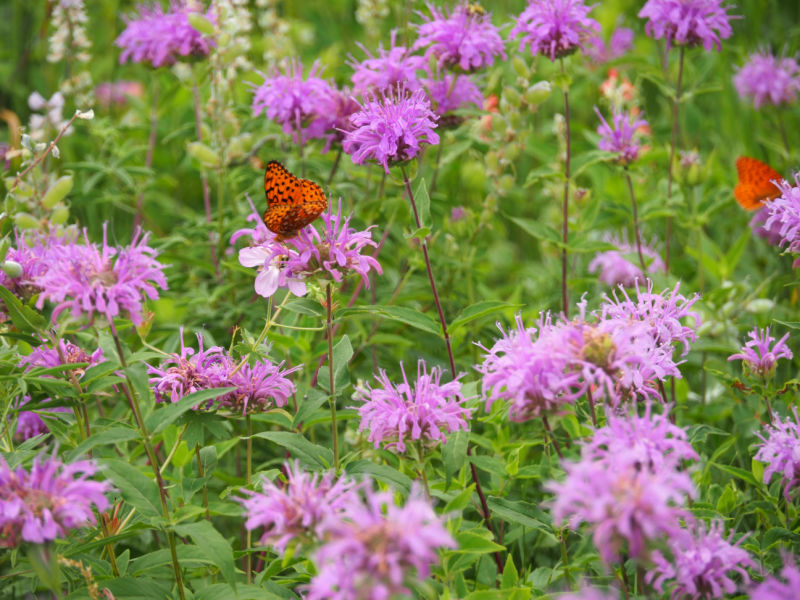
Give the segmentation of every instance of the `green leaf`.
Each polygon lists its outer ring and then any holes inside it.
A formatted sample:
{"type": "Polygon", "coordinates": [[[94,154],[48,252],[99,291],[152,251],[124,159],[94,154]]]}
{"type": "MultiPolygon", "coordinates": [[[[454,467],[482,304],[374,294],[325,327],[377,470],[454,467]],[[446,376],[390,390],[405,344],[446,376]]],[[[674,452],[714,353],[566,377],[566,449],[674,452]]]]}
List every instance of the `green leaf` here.
{"type": "Polygon", "coordinates": [[[236,590],[235,568],[232,548],[228,541],[217,531],[209,521],[205,520],[175,526],[176,533],[181,536],[189,536],[212,563],[217,566],[231,587],[236,590]]]}
{"type": "Polygon", "coordinates": [[[45,328],[47,323],[45,318],[39,313],[27,306],[23,305],[19,299],[10,291],[0,284],[0,296],[15,327],[24,332],[35,333],[45,328]]]}
{"type": "Polygon", "coordinates": [[[306,439],[302,434],[291,432],[261,432],[253,435],[254,438],[262,438],[273,442],[285,448],[291,452],[294,458],[298,459],[305,463],[318,469],[325,469],[329,468],[333,460],[333,456],[332,451],[325,447],[314,444],[306,439]]]}
{"type": "Polygon", "coordinates": [[[511,553],[509,553],[507,557],[501,580],[501,588],[504,589],[512,588],[516,586],[520,578],[511,553]]]}
{"type": "Polygon", "coordinates": [[[533,517],[535,506],[523,501],[514,501],[498,497],[488,496],[487,503],[492,514],[501,518],[507,521],[521,525],[529,529],[551,533],[551,527],[543,522],[533,517]]]}
{"type": "Polygon", "coordinates": [[[223,388],[218,388],[201,390],[190,394],[182,398],[176,403],[170,403],[163,408],[159,408],[149,415],[145,421],[147,429],[154,435],[160,432],[179,418],[182,414],[207,401],[218,397],[236,389],[233,387],[227,387],[223,388]]]}
{"type": "Polygon", "coordinates": [[[123,426],[118,426],[92,435],[73,450],[67,454],[67,462],[71,462],[91,449],[99,445],[117,444],[139,438],[139,432],[131,428],[123,426]]]}
{"type": "Polygon", "coordinates": [[[740,468],[728,465],[717,463],[712,464],[719,469],[728,473],[738,478],[755,487],[760,487],[761,485],[754,477],[752,473],[740,468]]]}
{"type": "Polygon", "coordinates": [[[167,598],[171,597],[169,586],[163,582],[158,582],[150,578],[119,577],[111,579],[104,579],[102,583],[102,588],[108,588],[114,598],[121,600],[152,600],[155,598],[167,598]]]}
{"type": "Polygon", "coordinates": [[[414,309],[406,307],[383,305],[370,305],[344,309],[339,312],[340,315],[361,314],[370,314],[405,324],[438,336],[442,337],[441,325],[431,317],[414,309]]]}
{"type": "Polygon", "coordinates": [[[471,484],[458,494],[446,504],[442,512],[446,514],[463,511],[469,503],[475,488],[474,484],[471,484]]]}
{"type": "Polygon", "coordinates": [[[446,485],[445,490],[449,489],[450,484],[452,477],[458,473],[466,462],[469,436],[468,432],[459,430],[448,436],[447,440],[442,449],[442,457],[445,469],[446,485]]]}
{"type": "Polygon", "coordinates": [[[363,459],[352,462],[346,466],[346,471],[350,474],[367,474],[382,482],[393,486],[402,491],[407,495],[410,491],[413,482],[410,478],[397,470],[387,465],[382,465],[374,463],[369,460],[363,459]]]}
{"type": "Polygon", "coordinates": [[[414,197],[420,221],[422,227],[431,227],[430,200],[426,183],[424,178],[420,178],[414,197]]]}
{"type": "Polygon", "coordinates": [[[462,310],[456,318],[450,323],[449,327],[450,333],[472,321],[479,318],[499,311],[504,309],[521,307],[522,305],[518,304],[514,304],[498,301],[482,301],[471,305],[462,310]]]}
{"type": "Polygon", "coordinates": [[[545,224],[537,221],[515,217],[507,217],[513,222],[521,228],[527,233],[537,239],[553,244],[559,248],[565,247],[561,239],[561,235],[556,230],[545,224]]]}
{"type": "Polygon", "coordinates": [[[115,486],[119,489],[123,499],[137,509],[143,516],[156,517],[162,514],[159,491],[156,483],[130,464],[114,459],[106,459],[101,462],[106,466],[108,473],[115,486]]]}
{"type": "Polygon", "coordinates": [[[194,600],[280,600],[282,597],[272,593],[260,586],[243,584],[238,585],[234,593],[229,585],[223,584],[213,584],[197,592],[194,596],[194,600]]]}
{"type": "Polygon", "coordinates": [[[504,551],[505,547],[500,545],[489,539],[492,534],[484,529],[486,535],[482,535],[471,531],[462,531],[457,533],[455,537],[458,549],[450,551],[454,553],[475,553],[480,554],[504,551]]]}
{"type": "MultiPolygon", "coordinates": [[[[354,351],[351,343],[347,335],[343,335],[340,340],[333,347],[334,382],[337,383],[342,375],[347,369],[348,364],[353,355],[354,351]]],[[[326,390],[330,390],[329,380],[329,371],[326,363],[319,375],[319,384],[326,390]]],[[[337,388],[341,387],[337,385],[337,388]]]]}
{"type": "Polygon", "coordinates": [[[319,390],[315,388],[310,388],[305,398],[300,401],[297,412],[294,417],[292,425],[296,428],[307,419],[328,400],[329,396],[323,393],[319,390]]]}
{"type": "Polygon", "coordinates": [[[287,303],[283,306],[286,310],[307,316],[318,317],[324,317],[323,311],[319,302],[315,302],[306,298],[298,298],[287,303]]]}

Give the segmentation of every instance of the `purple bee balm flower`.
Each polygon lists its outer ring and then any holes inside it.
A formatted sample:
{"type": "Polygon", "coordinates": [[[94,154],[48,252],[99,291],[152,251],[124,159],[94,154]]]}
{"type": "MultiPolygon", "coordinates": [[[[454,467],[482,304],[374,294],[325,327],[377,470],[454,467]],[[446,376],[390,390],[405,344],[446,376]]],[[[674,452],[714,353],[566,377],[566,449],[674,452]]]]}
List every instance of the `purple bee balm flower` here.
{"type": "Polygon", "coordinates": [[[418,78],[418,72],[426,68],[426,59],[422,56],[413,55],[410,50],[403,46],[396,45],[396,31],[392,31],[390,50],[385,50],[381,44],[378,49],[377,56],[372,55],[362,44],[356,43],[368,57],[361,62],[357,62],[352,56],[347,63],[355,70],[351,78],[355,93],[359,95],[373,95],[378,93],[393,92],[402,89],[414,92],[422,86],[418,78]]]}
{"type": "Polygon", "coordinates": [[[336,213],[328,212],[322,214],[323,230],[321,234],[313,225],[307,226],[294,237],[280,243],[272,239],[261,245],[242,249],[239,253],[239,261],[244,266],[261,268],[255,282],[255,291],[266,298],[273,295],[279,287],[287,287],[291,293],[301,296],[306,294],[305,280],[314,276],[330,277],[339,283],[345,275],[351,271],[360,274],[367,288],[370,284],[368,274],[372,270],[382,273],[380,265],[374,257],[361,253],[367,246],[376,247],[377,243],[372,239],[371,226],[362,231],[350,227],[350,216],[341,218],[341,202],[336,213]]]}
{"type": "Polygon", "coordinates": [[[605,318],[621,321],[640,322],[648,326],[649,333],[659,346],[670,346],[681,342],[684,346],[684,356],[689,350],[689,342],[696,340],[696,332],[701,324],[699,314],[690,309],[699,299],[699,295],[695,294],[688,298],[679,293],[680,282],[671,290],[666,290],[659,294],[653,293],[653,282],[648,279],[646,289],[642,289],[636,284],[636,301],[632,299],[624,289],[620,288],[621,298],[614,291],[611,297],[604,295],[604,302],[601,309],[605,318]],[[691,319],[691,325],[682,323],[686,319],[691,319]]]}
{"type": "Polygon", "coordinates": [[[602,37],[598,35],[591,38],[587,44],[585,50],[586,53],[593,63],[601,64],[622,57],[633,48],[633,42],[635,34],[633,30],[625,27],[619,27],[614,30],[607,45],[602,37]]]}
{"type": "Polygon", "coordinates": [[[742,360],[750,373],[757,376],[767,378],[771,377],[774,373],[777,362],[780,358],[792,359],[793,355],[785,342],[789,337],[789,332],[776,342],[774,337],[770,336],[768,327],[760,331],[757,327],[748,334],[750,339],[739,352],[730,356],[727,360],[742,360]]]}
{"type": "Polygon", "coordinates": [[[652,556],[654,567],[645,574],[645,581],[652,582],[658,593],[664,593],[666,589],[672,588],[671,598],[685,598],[693,600],[712,600],[734,593],[739,586],[729,577],[734,573],[738,573],[745,584],[751,581],[745,567],[755,567],[747,551],[738,546],[744,538],[732,545],[731,541],[733,534],[726,540],[723,536],[723,525],[721,521],[715,521],[708,529],[704,522],[674,536],[668,542],[672,556],[672,561],[667,560],[660,551],[655,551],[652,556]]]}
{"type": "Polygon", "coordinates": [[[40,544],[66,536],[69,531],[96,522],[92,504],[99,511],[104,511],[110,506],[105,494],[111,490],[110,483],[88,479],[98,471],[93,461],[79,461],[66,465],[53,455],[49,458],[36,457],[29,472],[21,466],[13,471],[0,456],[0,546],[17,547],[23,542],[40,544]]]}
{"type": "Polygon", "coordinates": [[[335,91],[331,84],[320,77],[321,69],[316,61],[312,66],[307,78],[303,78],[302,64],[298,61],[285,61],[282,72],[276,68],[268,75],[264,75],[264,82],[255,88],[252,106],[253,115],[257,116],[263,112],[268,119],[282,126],[283,132],[292,136],[293,143],[304,143],[309,140],[323,138],[331,126],[330,102],[335,91]]]}
{"type": "Polygon", "coordinates": [[[766,438],[761,433],[757,434],[763,443],[758,445],[759,450],[754,458],[766,464],[764,472],[764,482],[768,484],[774,474],[780,474],[785,497],[788,503],[791,491],[800,483],[800,420],[798,416],[797,407],[793,407],[794,421],[789,417],[782,421],[776,414],[773,418],[772,423],[765,426],[766,438]]]}
{"type": "Polygon", "coordinates": [[[607,564],[618,562],[624,554],[632,558],[645,558],[654,544],[680,532],[680,520],[688,515],[682,507],[686,499],[696,494],[689,475],[667,467],[656,470],[638,468],[624,453],[608,454],[600,460],[592,456],[592,452],[585,449],[579,462],[565,463],[566,479],[562,482],[550,482],[546,488],[555,495],[552,505],[554,523],[567,522],[570,528],[577,529],[580,523],[586,523],[592,531],[594,544],[607,564]]]}
{"type": "MultiPolygon", "coordinates": [[[[781,238],[780,247],[786,246],[788,250],[794,254],[800,254],[800,171],[794,173],[795,187],[785,180],[775,183],[781,192],[780,196],[766,204],[769,216],[764,227],[774,231],[779,231],[781,238]]],[[[795,260],[793,267],[797,267],[800,263],[800,258],[795,260]]]]}
{"type": "Polygon", "coordinates": [[[287,376],[301,369],[302,365],[287,369],[282,369],[284,363],[275,364],[268,360],[263,359],[252,365],[246,363],[240,368],[231,372],[229,379],[230,385],[235,386],[236,390],[217,399],[219,406],[227,408],[230,412],[244,415],[248,413],[265,412],[275,407],[284,407],[288,402],[288,398],[296,392],[296,386],[287,376]]]}
{"type": "Polygon", "coordinates": [[[587,6],[583,0],[529,0],[527,8],[517,17],[516,22],[509,35],[510,39],[521,37],[520,51],[528,45],[532,54],[540,53],[549,57],[552,61],[570,54],[579,49],[583,49],[591,37],[600,31],[600,24],[588,16],[594,6],[587,6]]]}
{"type": "Polygon", "coordinates": [[[437,116],[432,112],[430,103],[423,90],[418,88],[414,93],[399,88],[396,92],[383,94],[380,98],[374,96],[362,103],[360,110],[352,115],[351,120],[353,130],[346,133],[343,145],[344,151],[351,156],[354,164],[363,164],[368,160],[374,160],[383,166],[388,175],[389,165],[412,159],[420,153],[423,143],[432,145],[439,144],[439,137],[434,130],[437,126],[437,116]]]}
{"type": "Polygon", "coordinates": [[[340,90],[335,90],[330,99],[330,113],[331,123],[328,135],[328,144],[333,143],[342,144],[346,134],[352,127],[350,119],[353,114],[359,111],[361,107],[348,88],[340,90]]]}
{"type": "MultiPolygon", "coordinates": [[[[21,358],[18,367],[24,367],[26,372],[36,367],[49,368],[67,364],[88,363],[90,367],[103,361],[103,351],[99,347],[91,356],[78,346],[63,339],[59,339],[57,348],[42,344],[34,349],[30,354],[21,358]]],[[[15,435],[18,439],[26,440],[37,435],[49,432],[49,428],[37,412],[29,411],[20,411],[18,415],[17,426],[15,435]]],[[[71,412],[67,407],[57,407],[43,412],[47,413],[64,412],[71,412]]],[[[77,378],[81,378],[85,372],[84,368],[71,369],[77,378]]],[[[31,400],[27,395],[19,405],[25,405],[31,400]]]]}
{"type": "Polygon", "coordinates": [[[641,148],[637,134],[642,129],[648,129],[647,121],[624,111],[614,110],[612,114],[612,125],[608,123],[596,107],[594,109],[602,124],[598,127],[597,132],[601,137],[598,146],[600,150],[617,154],[616,163],[626,166],[633,162],[638,158],[641,148]]]}
{"type": "Polygon", "coordinates": [[[774,220],[768,228],[766,224],[769,218],[769,202],[765,202],[754,214],[749,223],[752,232],[763,239],[769,244],[773,246],[779,246],[782,240],[781,232],[781,224],[774,220]]]}
{"type": "Polygon", "coordinates": [[[800,570],[797,566],[800,562],[789,554],[783,556],[784,564],[780,574],[784,581],[774,576],[769,576],[749,590],[749,600],[800,600],[800,570]]]}
{"type": "Polygon", "coordinates": [[[478,88],[468,76],[446,73],[442,79],[424,79],[423,83],[435,112],[440,117],[472,103],[479,108],[483,106],[484,99],[482,94],[478,88]]]}
{"type": "MultiPolygon", "coordinates": [[[[591,274],[599,271],[599,280],[606,285],[615,286],[634,287],[637,280],[644,282],[646,278],[639,265],[637,248],[634,244],[630,244],[627,240],[609,236],[606,241],[616,246],[618,250],[610,250],[597,253],[587,268],[591,274]]],[[[641,248],[642,254],[645,259],[649,273],[665,272],[665,265],[657,251],[651,246],[644,244],[641,248]]]]}
{"type": "Polygon", "coordinates": [[[509,419],[518,422],[560,413],[566,405],[573,403],[585,392],[579,374],[572,371],[571,355],[552,342],[557,338],[552,333],[554,328],[548,315],[541,315],[538,328],[525,328],[521,316],[517,315],[515,328],[505,332],[498,323],[502,337],[488,350],[481,346],[486,353],[483,363],[475,367],[482,375],[482,384],[487,412],[497,400],[510,400],[509,419]]]}
{"type": "Polygon", "coordinates": [[[342,514],[327,520],[323,527],[325,531],[325,541],[314,554],[314,560],[319,570],[308,585],[307,600],[339,599],[385,600],[399,594],[410,594],[405,583],[411,577],[421,581],[429,576],[431,565],[438,562],[437,551],[441,548],[453,548],[457,545],[417,486],[402,507],[395,505],[392,492],[374,492],[369,485],[362,489],[365,496],[363,501],[354,495],[346,504],[342,514]]]}
{"type": "Polygon", "coordinates": [[[671,423],[667,412],[652,415],[652,405],[647,403],[645,415],[640,417],[636,413],[620,415],[609,412],[606,425],[596,431],[585,447],[586,454],[597,459],[614,460],[614,456],[625,457],[636,468],[646,469],[655,472],[665,468],[676,468],[684,460],[700,460],[688,440],[685,430],[671,423]]]}
{"type": "Polygon", "coordinates": [[[401,363],[402,383],[395,386],[382,369],[376,377],[381,387],[368,388],[358,393],[355,399],[365,402],[358,408],[361,418],[360,431],[369,430],[369,440],[378,448],[382,442],[390,442],[384,446],[402,453],[406,451],[406,440],[417,441],[430,445],[446,442],[446,433],[469,429],[468,421],[472,410],[462,406],[467,399],[462,392],[459,377],[445,384],[441,383],[442,370],[436,366],[428,373],[425,361],[419,360],[416,380],[410,384],[401,363]]]}
{"type": "Polygon", "coordinates": [[[265,478],[261,480],[261,491],[239,490],[248,497],[234,499],[244,505],[247,518],[245,525],[249,531],[264,527],[264,532],[260,540],[261,545],[271,545],[279,552],[283,552],[290,543],[310,543],[322,540],[320,526],[328,519],[336,519],[341,515],[346,504],[355,492],[356,486],[355,482],[345,477],[336,480],[332,472],[321,475],[304,472],[296,461],[285,465],[286,483],[281,487],[265,478]]]}
{"type": "Polygon", "coordinates": [[[75,244],[77,237],[77,231],[70,229],[59,233],[54,229],[45,234],[34,231],[15,231],[16,243],[14,247],[9,248],[5,260],[15,262],[21,266],[19,277],[9,277],[4,271],[0,270],[0,283],[19,297],[27,297],[42,291],[35,283],[36,279],[44,274],[52,263],[51,255],[57,255],[62,247],[68,251],[75,244]]]}
{"type": "Polygon", "coordinates": [[[675,45],[684,45],[691,46],[702,45],[708,53],[712,48],[721,49],[721,40],[732,36],[730,21],[733,17],[727,14],[728,7],[723,5],[724,0],[648,0],[638,14],[639,17],[648,19],[645,28],[646,34],[655,39],[665,38],[668,47],[675,45]]]}
{"type": "Polygon", "coordinates": [[[792,103],[796,100],[800,86],[800,66],[794,58],[786,57],[779,58],[766,51],[762,51],[750,55],[747,62],[738,70],[733,80],[740,97],[744,99],[748,98],[752,100],[756,109],[765,104],[771,104],[775,106],[792,103]]]}
{"type": "Polygon", "coordinates": [[[255,225],[251,228],[242,228],[233,233],[230,239],[231,245],[235,244],[238,239],[246,236],[250,237],[251,245],[254,246],[267,245],[275,240],[277,236],[266,227],[261,212],[256,209],[248,194],[247,199],[251,209],[251,213],[246,218],[247,221],[252,221],[255,225]]]}
{"type": "Polygon", "coordinates": [[[41,310],[46,299],[57,304],[52,316],[53,322],[65,309],[70,309],[74,317],[86,316],[92,321],[97,312],[111,321],[116,316],[127,315],[136,326],[143,323],[143,298],[157,299],[159,295],[157,288],[167,289],[167,280],[163,273],[164,266],[155,259],[157,251],[147,245],[149,234],[137,230],[129,246],[115,248],[108,245],[106,224],[104,227],[103,246],[99,247],[88,241],[88,234],[84,231],[85,245],[73,245],[61,248],[50,255],[51,265],[44,274],[34,279],[34,283],[43,290],[35,306],[41,310]]]}
{"type": "Polygon", "coordinates": [[[168,12],[164,12],[158,3],[148,6],[140,5],[138,16],[126,17],[126,29],[115,39],[115,44],[122,49],[119,61],[123,63],[129,60],[142,63],[150,63],[154,68],[173,64],[182,57],[201,58],[208,55],[214,42],[192,27],[188,18],[189,13],[198,12],[213,22],[217,21],[211,8],[204,12],[194,3],[173,0],[168,12]]]}
{"type": "Polygon", "coordinates": [[[447,10],[438,8],[429,3],[427,5],[431,14],[430,18],[418,12],[426,22],[416,26],[418,38],[413,47],[414,50],[427,48],[426,57],[436,57],[440,66],[448,68],[457,67],[466,72],[471,72],[492,65],[496,57],[506,58],[503,41],[497,29],[491,22],[491,15],[485,12],[473,11],[467,2],[461,0],[448,14],[447,10]]]}

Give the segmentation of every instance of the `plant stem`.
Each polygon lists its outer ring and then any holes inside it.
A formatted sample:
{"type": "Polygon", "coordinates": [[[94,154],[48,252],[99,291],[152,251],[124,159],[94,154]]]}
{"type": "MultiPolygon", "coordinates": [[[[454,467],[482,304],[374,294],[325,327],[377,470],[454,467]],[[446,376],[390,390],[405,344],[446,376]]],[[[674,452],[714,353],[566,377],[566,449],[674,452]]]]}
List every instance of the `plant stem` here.
{"type": "Polygon", "coordinates": [[[418,472],[422,480],[427,498],[429,502],[431,500],[430,489],[425,469],[424,457],[422,445],[421,441],[418,441],[416,445],[417,452],[418,466],[418,472]]]}
{"type": "MultiPolygon", "coordinates": [[[[473,462],[468,458],[472,456],[471,449],[468,444],[467,449],[467,454],[473,481],[476,486],[476,491],[478,495],[483,514],[482,514],[485,524],[496,540],[497,538],[494,528],[491,522],[491,516],[486,499],[479,481],[477,470],[473,462]]],[[[498,568],[498,572],[502,574],[504,565],[499,552],[494,552],[493,555],[498,568]]]]}
{"type": "MultiPolygon", "coordinates": [[[[567,282],[567,252],[568,236],[569,192],[571,157],[570,107],[569,102],[568,90],[565,86],[564,93],[565,121],[565,140],[566,144],[565,167],[565,177],[562,210],[562,273],[561,291],[562,293],[562,310],[565,318],[568,318],[569,308],[569,304],[567,282]]],[[[566,75],[565,65],[562,57],[560,61],[562,75],[566,75]]]]}
{"type": "Polygon", "coordinates": [[[428,192],[430,197],[433,193],[437,182],[438,176],[440,163],[442,152],[442,148],[443,144],[441,139],[439,145],[438,143],[436,159],[434,170],[428,192]]]}
{"type": "MultiPolygon", "coordinates": [[[[200,106],[200,99],[196,76],[193,71],[194,83],[192,89],[194,104],[195,126],[195,131],[198,142],[202,141],[202,124],[200,106]]],[[[201,172],[201,181],[206,221],[209,225],[212,221],[210,193],[209,180],[204,168],[201,172]]],[[[216,250],[213,243],[213,237],[209,231],[209,242],[212,260],[218,280],[220,277],[219,263],[216,250]]]]}
{"type": "MultiPolygon", "coordinates": [[[[155,90],[153,94],[150,121],[150,127],[147,152],[145,159],[145,167],[149,169],[152,165],[155,145],[157,137],[157,93],[155,90]]],[[[134,235],[142,220],[143,202],[143,190],[137,195],[136,211],[134,221],[133,229],[134,235]]]]}
{"type": "MultiPolygon", "coordinates": [[[[204,508],[205,506],[206,519],[211,522],[207,488],[206,483],[204,481],[202,488],[204,508]]],[[[198,470],[198,473],[201,479],[204,478],[204,470],[200,453],[200,448],[199,444],[196,444],[195,449],[195,453],[198,470]]]]}
{"type": "Polygon", "coordinates": [[[789,143],[787,134],[782,114],[782,110],[780,108],[776,111],[777,113],[777,118],[778,122],[779,130],[786,152],[787,159],[791,156],[791,149],[789,143]]]}
{"type": "MultiPolygon", "coordinates": [[[[246,485],[249,490],[252,476],[252,439],[253,431],[251,418],[250,414],[246,414],[245,418],[246,422],[247,435],[246,454],[246,485]]],[[[249,585],[252,581],[252,555],[250,552],[252,545],[252,532],[248,527],[246,535],[246,578],[249,585]]]]}
{"type": "Polygon", "coordinates": [[[646,265],[643,257],[640,231],[639,226],[637,205],[632,182],[627,166],[625,168],[625,175],[631,199],[634,225],[634,229],[638,254],[642,270],[644,276],[646,276],[646,265]]]}
{"type": "Polygon", "coordinates": [[[336,155],[336,156],[329,175],[327,181],[327,185],[330,186],[337,171],[339,166],[342,153],[342,148],[340,145],[336,155]]]}
{"type": "MultiPolygon", "coordinates": [[[[180,565],[177,554],[174,533],[171,527],[172,523],[167,502],[168,495],[165,484],[160,471],[157,455],[153,448],[149,432],[144,421],[135,391],[126,372],[125,373],[125,381],[120,386],[130,405],[138,427],[142,435],[142,439],[145,450],[154,473],[159,490],[162,509],[167,525],[167,534],[176,582],[180,599],[185,600],[185,595],[180,565]]],[[[122,368],[127,369],[127,363],[114,322],[110,320],[109,325],[122,368]]]]}
{"type": "Polygon", "coordinates": [[[549,422],[546,416],[543,416],[542,419],[545,430],[557,454],[562,461],[564,458],[562,452],[553,432],[550,427],[549,422]]]}
{"type": "Polygon", "coordinates": [[[338,451],[338,434],[336,416],[335,387],[335,383],[333,359],[333,341],[332,318],[332,285],[329,281],[326,287],[326,327],[328,346],[329,387],[330,396],[329,401],[331,413],[334,463],[334,468],[337,473],[339,468],[338,451]]]}
{"type": "Polygon", "coordinates": [[[594,427],[597,428],[597,421],[594,403],[593,397],[591,389],[587,389],[587,397],[590,409],[591,419],[594,427]]]}
{"type": "Polygon", "coordinates": [[[304,149],[304,144],[301,120],[299,111],[295,116],[296,126],[296,130],[298,138],[300,159],[301,163],[301,177],[305,179],[305,172],[304,149]]]}
{"type": "Polygon", "coordinates": [[[47,156],[57,144],[61,138],[77,118],[77,110],[76,113],[62,128],[54,140],[50,142],[45,151],[21,172],[16,177],[12,184],[8,189],[7,194],[9,194],[13,192],[19,184],[22,178],[38,164],[47,157],[47,156]]]}
{"type": "Polygon", "coordinates": [[[572,580],[569,568],[569,564],[566,543],[566,539],[568,535],[568,530],[563,530],[560,539],[562,561],[565,577],[566,582],[568,587],[572,589],[572,580]]]}
{"type": "MultiPolygon", "coordinates": [[[[680,48],[679,69],[676,90],[676,94],[673,106],[673,120],[671,136],[668,175],[667,201],[670,202],[672,195],[673,173],[673,165],[677,140],[678,126],[679,107],[681,95],[684,64],[685,46],[681,44],[680,48]]],[[[668,215],[666,225],[665,260],[665,271],[669,274],[671,229],[672,221],[671,216],[668,215]]]]}
{"type": "MultiPolygon", "coordinates": [[[[428,276],[443,333],[449,360],[452,376],[455,380],[457,374],[451,344],[446,322],[440,301],[433,274],[428,252],[427,241],[421,239],[421,243],[428,276]]],[[[421,230],[422,226],[405,167],[401,167],[402,173],[407,194],[411,204],[417,228],[421,230]]]]}

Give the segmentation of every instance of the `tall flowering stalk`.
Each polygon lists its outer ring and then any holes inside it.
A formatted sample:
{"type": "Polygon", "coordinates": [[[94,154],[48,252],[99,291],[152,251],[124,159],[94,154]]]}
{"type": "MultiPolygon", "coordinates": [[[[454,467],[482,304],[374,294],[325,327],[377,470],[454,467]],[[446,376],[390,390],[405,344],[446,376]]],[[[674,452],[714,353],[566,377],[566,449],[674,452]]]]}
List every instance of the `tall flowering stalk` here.
{"type": "MultiPolygon", "coordinates": [[[[675,95],[673,102],[672,127],[668,168],[667,201],[671,200],[674,175],[674,163],[679,123],[679,105],[681,100],[685,53],[686,48],[701,45],[708,52],[715,48],[719,51],[721,47],[721,40],[730,37],[732,30],[730,23],[731,15],[727,14],[728,7],[723,5],[725,0],[648,0],[637,16],[647,19],[645,33],[655,39],[665,39],[668,51],[674,45],[680,46],[678,72],[675,95]]],[[[670,261],[670,247],[672,218],[668,215],[666,223],[665,265],[668,272],[670,261]]]]}
{"type": "Polygon", "coordinates": [[[510,33],[511,38],[521,38],[520,51],[528,46],[532,54],[542,54],[554,61],[559,60],[563,79],[565,131],[566,149],[564,171],[564,190],[562,208],[562,274],[561,281],[562,311],[568,317],[569,305],[567,279],[567,251],[569,234],[568,225],[569,205],[569,189],[571,173],[571,144],[569,96],[566,70],[563,58],[580,49],[584,49],[593,35],[600,31],[600,24],[588,15],[594,6],[587,6],[583,0],[530,0],[528,6],[516,19],[515,24],[510,33]]]}

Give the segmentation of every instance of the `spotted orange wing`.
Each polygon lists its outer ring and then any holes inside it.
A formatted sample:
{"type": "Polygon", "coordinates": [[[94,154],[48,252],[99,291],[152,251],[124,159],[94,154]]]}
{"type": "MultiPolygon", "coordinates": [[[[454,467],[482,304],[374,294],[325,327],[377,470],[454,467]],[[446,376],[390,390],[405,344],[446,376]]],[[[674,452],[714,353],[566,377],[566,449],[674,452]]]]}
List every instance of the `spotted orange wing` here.
{"type": "Polygon", "coordinates": [[[327,199],[321,187],[310,180],[298,178],[290,172],[281,164],[276,161],[270,161],[266,166],[264,185],[268,207],[263,216],[264,222],[269,230],[277,234],[282,238],[292,237],[298,231],[318,218],[327,208],[327,199]]]}
{"type": "Polygon", "coordinates": [[[760,207],[763,202],[771,200],[779,196],[779,190],[771,181],[782,181],[781,175],[770,166],[754,158],[742,156],[737,159],[736,165],[738,176],[738,183],[734,190],[734,194],[739,204],[745,209],[749,211],[755,210],[760,207]]]}

